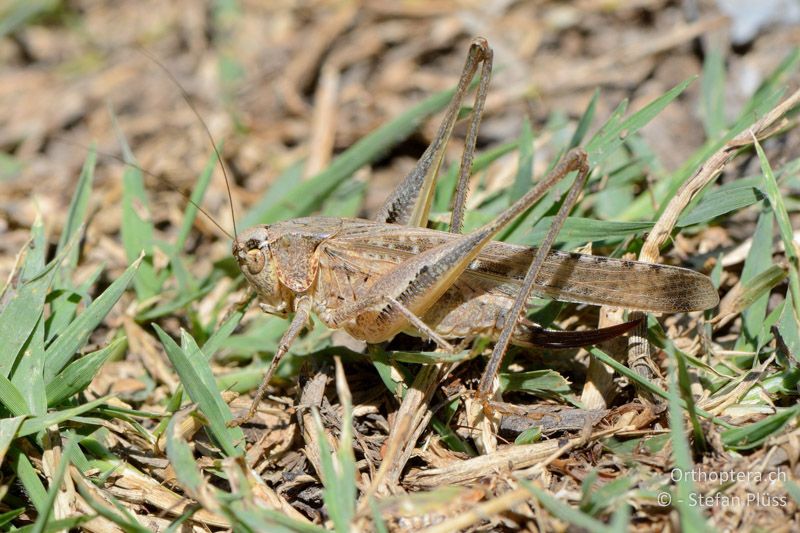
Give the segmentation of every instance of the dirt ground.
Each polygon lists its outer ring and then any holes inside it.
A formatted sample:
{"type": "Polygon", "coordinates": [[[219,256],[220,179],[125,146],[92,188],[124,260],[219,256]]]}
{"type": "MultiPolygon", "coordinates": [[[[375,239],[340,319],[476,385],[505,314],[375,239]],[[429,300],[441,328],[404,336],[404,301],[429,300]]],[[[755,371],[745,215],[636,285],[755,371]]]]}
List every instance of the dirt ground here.
{"type": "MultiPolygon", "coordinates": [[[[765,11],[785,9],[781,18],[769,13],[762,25],[740,11],[740,3],[704,0],[558,1],[420,2],[294,2],[154,0],[35,2],[28,15],[6,20],[0,38],[0,278],[7,279],[39,213],[44,219],[48,236],[58,236],[89,146],[96,145],[99,156],[78,278],[86,277],[104,262],[111,279],[129,265],[120,240],[123,136],[139,165],[151,174],[146,179],[154,223],[165,240],[177,233],[186,201],[172,189],[190,192],[211,153],[210,139],[170,75],[177,79],[208,126],[214,141],[224,143],[223,156],[232,177],[233,204],[239,214],[258,201],[276,178],[299,161],[304,161],[303,176],[313,176],[359,139],[433,93],[454,86],[472,37],[485,36],[494,48],[495,69],[478,142],[478,151],[518,137],[525,116],[538,131],[553,121],[576,122],[599,87],[595,122],[600,125],[625,97],[631,113],[689,77],[702,75],[706,55],[721,52],[726,70],[724,119],[731,121],[760,84],[800,43],[800,27],[793,22],[793,10],[776,5],[765,11]]],[[[706,140],[702,86],[697,81],[640,133],[666,173],[680,168],[706,140]]],[[[437,116],[359,175],[369,186],[361,214],[373,213],[397,181],[409,170],[436,132],[437,116]]],[[[230,254],[230,240],[202,216],[196,221],[190,247],[202,272],[230,254]]],[[[232,232],[226,187],[218,172],[202,205],[220,224],[232,232]]],[[[746,526],[758,519],[780,531],[797,512],[792,509],[766,509],[718,524],[746,526]]],[[[769,154],[775,165],[800,155],[800,134],[790,130],[769,154]]],[[[715,238],[733,249],[752,233],[755,218],[744,217],[715,238]]],[[[641,529],[679,528],[674,515],[641,509],[636,510],[641,529]]],[[[459,123],[447,157],[458,161],[466,127],[459,123]]],[[[318,495],[298,497],[297,510],[313,519],[318,495]]],[[[555,153],[535,154],[535,172],[540,176],[555,153]]],[[[758,160],[751,157],[746,167],[727,170],[749,175],[758,170],[758,160]]],[[[286,482],[272,470],[265,478],[275,485],[286,482]]],[[[514,520],[494,522],[491,527],[513,528],[514,520]]],[[[564,491],[576,490],[574,482],[561,485],[564,491]]],[[[794,89],[799,81],[796,75],[786,83],[794,89]]]]}

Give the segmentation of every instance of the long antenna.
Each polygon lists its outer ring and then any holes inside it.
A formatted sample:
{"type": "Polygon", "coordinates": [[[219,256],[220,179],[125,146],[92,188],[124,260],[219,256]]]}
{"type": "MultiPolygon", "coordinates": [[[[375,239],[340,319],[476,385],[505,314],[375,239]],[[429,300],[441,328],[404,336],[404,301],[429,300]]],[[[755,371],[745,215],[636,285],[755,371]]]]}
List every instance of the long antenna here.
{"type": "Polygon", "coordinates": [[[235,240],[235,238],[224,228],[208,212],[177,186],[171,183],[167,177],[158,175],[128,160],[121,156],[111,153],[100,151],[93,147],[88,146],[79,142],[56,135],[51,137],[55,141],[75,146],[87,150],[93,150],[98,155],[104,158],[114,159],[125,165],[136,169],[145,174],[157,179],[171,190],[179,194],[188,202],[209,219],[211,223],[230,239],[235,240]]]}
{"type": "Polygon", "coordinates": [[[228,195],[234,232],[233,241],[238,233],[236,225],[232,195],[228,174],[223,160],[208,126],[192,101],[191,97],[174,75],[162,62],[146,49],[137,45],[137,50],[148,58],[160,68],[162,69],[173,84],[177,87],[185,101],[199,121],[202,125],[208,137],[224,175],[225,182],[228,195]]]}

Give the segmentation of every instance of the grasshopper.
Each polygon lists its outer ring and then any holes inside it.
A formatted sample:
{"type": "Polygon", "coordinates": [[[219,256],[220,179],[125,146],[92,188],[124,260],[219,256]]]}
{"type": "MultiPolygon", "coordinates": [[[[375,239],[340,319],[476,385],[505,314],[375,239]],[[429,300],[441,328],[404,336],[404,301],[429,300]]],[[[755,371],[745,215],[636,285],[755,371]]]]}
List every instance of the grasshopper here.
{"type": "Polygon", "coordinates": [[[410,173],[391,194],[373,220],[314,216],[254,227],[235,235],[231,251],[264,312],[282,317],[293,315],[248,412],[231,423],[238,426],[252,418],[282,357],[315,314],[328,328],[341,329],[368,343],[381,343],[403,332],[432,339],[442,350],[455,351],[451,341],[482,336],[498,339],[477,391],[485,398],[509,344],[561,348],[593,344],[622,334],[638,322],[581,332],[547,331],[522,317],[532,292],[555,300],[620,307],[632,310],[666,313],[704,310],[718,305],[719,297],[708,276],[683,268],[550,250],[557,234],[590,173],[586,154],[580,149],[569,151],[555,168],[520,199],[487,224],[466,234],[461,233],[469,175],[477,134],[492,68],[492,50],[484,38],[473,39],[461,77],[435,138],[410,173]],[[437,175],[463,100],[480,68],[480,73],[457,184],[449,233],[426,228],[437,175]],[[538,201],[555,183],[573,173],[577,174],[545,239],[537,249],[491,240],[504,228],[538,201]]]}

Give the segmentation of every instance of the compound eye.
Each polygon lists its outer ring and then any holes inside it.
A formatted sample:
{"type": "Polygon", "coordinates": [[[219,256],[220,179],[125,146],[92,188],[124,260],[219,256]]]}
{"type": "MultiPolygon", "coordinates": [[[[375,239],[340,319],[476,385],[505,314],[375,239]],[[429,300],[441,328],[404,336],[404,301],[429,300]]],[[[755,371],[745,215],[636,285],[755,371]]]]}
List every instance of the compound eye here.
{"type": "Polygon", "coordinates": [[[265,265],[265,255],[263,251],[258,249],[248,251],[247,256],[247,268],[251,275],[255,275],[261,272],[265,265]]]}

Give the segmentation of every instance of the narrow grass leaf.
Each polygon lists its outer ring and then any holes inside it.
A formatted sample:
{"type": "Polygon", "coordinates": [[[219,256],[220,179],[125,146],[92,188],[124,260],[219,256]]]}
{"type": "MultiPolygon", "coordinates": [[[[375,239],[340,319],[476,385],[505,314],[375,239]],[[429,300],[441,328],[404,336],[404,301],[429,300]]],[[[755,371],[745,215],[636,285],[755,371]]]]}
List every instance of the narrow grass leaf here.
{"type": "Polygon", "coordinates": [[[103,397],[93,401],[70,408],[52,412],[39,416],[26,419],[21,426],[18,433],[18,437],[23,437],[37,433],[51,426],[59,424],[77,417],[82,414],[93,410],[106,402],[107,398],[103,397]]]}
{"type": "Polygon", "coordinates": [[[518,479],[519,484],[530,492],[547,510],[557,517],[581,529],[598,533],[611,533],[610,528],[601,522],[562,501],[551,494],[547,491],[538,487],[528,480],[518,479]]]}
{"type": "Polygon", "coordinates": [[[4,3],[2,17],[0,17],[0,39],[17,30],[21,29],[34,20],[49,13],[55,14],[63,9],[63,5],[56,0],[34,0],[28,1],[9,2],[4,3]]]}
{"type": "MultiPolygon", "coordinates": [[[[212,175],[218,160],[214,152],[194,186],[190,198],[191,201],[187,203],[182,222],[174,244],[174,255],[178,255],[185,245],[187,239],[191,231],[199,211],[196,206],[201,204],[211,180],[212,175]]],[[[222,145],[217,149],[222,150],[222,145]]]]}
{"type": "Polygon", "coordinates": [[[780,430],[791,420],[800,415],[800,403],[789,408],[782,409],[776,413],[754,423],[744,426],[723,431],[721,435],[722,441],[726,448],[733,450],[747,450],[755,448],[764,443],[770,436],[777,435],[780,430]]]}
{"type": "Polygon", "coordinates": [[[90,301],[89,292],[106,266],[101,263],[95,269],[80,285],[75,288],[71,282],[65,282],[53,287],[48,295],[48,299],[50,303],[50,315],[45,323],[46,343],[49,344],[56,337],[61,334],[74,318],[81,301],[90,301]]]}
{"type": "Polygon", "coordinates": [[[686,360],[681,352],[675,349],[673,344],[669,343],[666,347],[666,352],[673,360],[677,369],[677,382],[680,395],[683,400],[688,417],[691,425],[694,438],[694,447],[700,453],[706,451],[707,445],[702,427],[701,427],[693,394],[691,388],[691,380],[688,371],[686,360]]]}
{"type": "Polygon", "coordinates": [[[38,472],[34,467],[27,455],[21,451],[18,447],[12,446],[9,453],[10,461],[10,467],[21,483],[28,498],[33,505],[37,512],[43,512],[46,504],[47,495],[47,491],[40,478],[38,472]]]}
{"type": "Polygon", "coordinates": [[[11,381],[23,396],[28,407],[28,413],[34,415],[42,415],[46,412],[47,406],[44,377],[45,355],[45,326],[41,317],[31,334],[11,377],[11,381]]]}
{"type": "Polygon", "coordinates": [[[348,218],[357,216],[362,207],[367,188],[367,183],[363,181],[351,181],[344,182],[344,183],[337,188],[324,203],[321,210],[320,215],[341,218],[348,218]]]}
{"type": "Polygon", "coordinates": [[[725,112],[724,108],[725,86],[725,66],[723,53],[721,47],[712,45],[706,49],[703,67],[703,74],[701,80],[701,115],[707,138],[718,138],[725,128],[725,112]]]}
{"type": "Polygon", "coordinates": [[[537,426],[532,427],[527,429],[521,433],[515,438],[514,443],[515,445],[519,445],[532,444],[541,440],[542,435],[542,431],[541,427],[537,426]]]}
{"type": "Polygon", "coordinates": [[[777,325],[779,333],[782,338],[790,357],[794,357],[796,359],[800,359],[800,328],[798,328],[797,319],[794,314],[793,298],[791,294],[788,294],[777,325]]]}
{"type": "Polygon", "coordinates": [[[397,362],[417,364],[426,364],[453,363],[470,359],[475,356],[469,351],[465,350],[454,354],[439,352],[421,352],[399,351],[393,351],[387,352],[390,361],[397,362]]]}
{"type": "MultiPolygon", "coordinates": [[[[433,212],[449,212],[459,173],[459,165],[453,163],[444,175],[440,175],[437,181],[433,205],[433,212]]],[[[472,163],[471,174],[477,173],[487,169],[489,165],[493,163],[503,156],[517,149],[519,145],[519,140],[515,140],[489,149],[476,155],[472,163]]],[[[465,232],[469,227],[465,226],[465,232]]]]}
{"type": "Polygon", "coordinates": [[[81,496],[92,509],[99,515],[120,527],[120,529],[126,533],[151,533],[152,530],[141,525],[125,506],[120,503],[116,498],[106,492],[103,496],[109,500],[107,501],[98,502],[83,483],[76,483],[76,489],[81,496]]]}
{"type": "Polygon", "coordinates": [[[68,365],[46,385],[47,406],[55,406],[82,391],[87,387],[103,365],[111,355],[120,353],[127,345],[127,339],[123,337],[114,341],[106,347],[86,355],[68,365]]]}
{"type": "Polygon", "coordinates": [[[54,507],[57,496],[66,471],[72,460],[72,456],[77,445],[74,435],[67,439],[66,443],[63,447],[60,459],[55,472],[50,481],[50,486],[47,493],[44,510],[37,517],[32,529],[32,533],[42,533],[48,523],[50,515],[54,507]]]}
{"type": "Polygon", "coordinates": [[[764,195],[757,187],[744,184],[737,180],[703,196],[699,202],[680,217],[676,225],[680,228],[709,222],[718,217],[754,204],[763,199],[764,195]]]}
{"type": "Polygon", "coordinates": [[[600,94],[600,89],[596,88],[588,104],[577,125],[569,144],[570,149],[579,146],[583,141],[594,118],[596,107],[600,94]]]}
{"type": "Polygon", "coordinates": [[[694,76],[680,83],[652,102],[648,104],[625,120],[602,129],[587,145],[587,151],[589,155],[589,162],[592,167],[596,166],[622,145],[627,137],[636,132],[647,124],[686,89],[693,82],[694,76]]]}
{"type": "Polygon", "coordinates": [[[711,139],[684,162],[682,166],[665,179],[661,179],[653,186],[651,195],[640,195],[618,218],[625,220],[635,220],[645,218],[658,219],[668,202],[687,179],[716,152],[723,148],[727,142],[743,131],[776,105],[783,93],[782,80],[789,71],[794,69],[798,55],[796,51],[791,54],[795,59],[789,58],[770,75],[744,107],[739,117],[731,127],[719,138],[711,139]],[[652,207],[654,199],[660,207],[655,214],[652,207]]]}
{"type": "Polygon", "coordinates": [[[84,345],[92,331],[102,322],[127,288],[137,271],[142,261],[143,256],[139,256],[125,271],[120,277],[116,280],[86,309],[72,322],[69,326],[47,349],[45,355],[46,360],[45,369],[45,382],[52,380],[72,358],[78,349],[84,345]]]}
{"type": "Polygon", "coordinates": [[[250,531],[254,532],[267,531],[271,533],[327,533],[328,529],[306,522],[293,519],[278,511],[259,506],[246,505],[241,501],[235,501],[227,506],[227,513],[233,522],[241,524],[244,528],[234,528],[234,531],[250,531]]]}
{"type": "MultiPolygon", "coordinates": [[[[83,515],[73,516],[61,519],[48,521],[44,526],[40,533],[61,533],[65,531],[70,531],[75,530],[85,523],[94,518],[92,515],[81,514],[83,515]]],[[[15,533],[32,533],[35,529],[35,523],[15,530],[15,533]]]]}
{"type": "MultiPolygon", "coordinates": [[[[604,241],[608,242],[621,240],[627,237],[647,231],[653,226],[653,222],[630,222],[602,221],[590,218],[570,217],[565,220],[564,224],[558,234],[555,242],[560,243],[577,241],[584,242],[597,242],[604,241]]],[[[548,216],[542,218],[525,236],[525,242],[531,245],[541,242],[552,224],[554,217],[548,216]]]]}
{"type": "Polygon", "coordinates": [[[252,297],[246,304],[232,313],[226,319],[205,342],[202,347],[202,351],[208,359],[212,359],[217,351],[223,346],[225,342],[231,335],[239,325],[245,313],[244,309],[248,309],[252,297]]]}
{"type": "Polygon", "coordinates": [[[268,220],[274,211],[281,208],[280,204],[295,186],[302,180],[305,161],[301,160],[287,167],[273,182],[265,194],[253,205],[242,219],[240,224],[242,228],[248,228],[268,220]]]}
{"type": "Polygon", "coordinates": [[[166,351],[168,357],[175,368],[186,391],[208,421],[211,435],[222,449],[226,456],[237,456],[241,454],[240,450],[234,445],[234,440],[243,441],[243,435],[240,428],[227,428],[226,423],[233,419],[228,407],[222,399],[214,381],[213,375],[206,359],[199,350],[190,350],[188,354],[178,346],[173,339],[162,330],[157,324],[152,324],[166,351]]]}
{"type": "Polygon", "coordinates": [[[800,504],[800,485],[794,482],[789,480],[784,480],[783,485],[787,492],[792,498],[795,502],[800,504]]]}
{"type": "Polygon", "coordinates": [[[532,126],[527,116],[523,121],[521,133],[519,139],[519,154],[517,172],[514,181],[510,190],[510,199],[521,198],[533,185],[534,142],[532,126]]]}
{"type": "Polygon", "coordinates": [[[789,265],[789,288],[796,306],[795,313],[800,321],[800,279],[797,274],[800,267],[800,263],[794,238],[792,225],[776,179],[768,160],[759,142],[755,139],[755,145],[763,175],[763,185],[776,220],[789,265]]]}
{"type": "Polygon", "coordinates": [[[620,126],[629,103],[627,99],[623,99],[612,112],[609,117],[586,144],[585,149],[589,154],[590,162],[590,166],[594,166],[595,161],[592,158],[592,153],[597,152],[598,163],[611,155],[611,152],[606,153],[607,144],[622,131],[620,126]]]}
{"type": "MultiPolygon", "coordinates": [[[[787,270],[780,265],[772,265],[755,275],[750,277],[745,281],[741,281],[739,286],[728,293],[720,306],[720,315],[733,314],[737,314],[741,312],[747,312],[757,303],[767,296],[772,289],[783,281],[787,275],[787,270]]],[[[763,329],[763,317],[761,322],[757,324],[758,329],[763,329]]]]}
{"type": "Polygon", "coordinates": [[[749,101],[743,107],[738,120],[747,120],[747,117],[761,116],[759,109],[771,109],[785,88],[786,81],[796,70],[800,60],[800,48],[794,47],[775,69],[775,70],[766,77],[749,101]]]}
{"type": "Polygon", "coordinates": [[[167,456],[174,471],[177,479],[184,488],[191,494],[198,494],[202,489],[204,482],[203,477],[198,467],[191,449],[184,439],[182,439],[178,430],[181,422],[185,416],[189,416],[187,412],[181,411],[170,418],[166,432],[166,448],[167,456]]]}
{"type": "Polygon", "coordinates": [[[22,508],[14,509],[0,514],[0,527],[4,527],[12,521],[24,513],[26,510],[23,506],[22,508]]]}
{"type": "Polygon", "coordinates": [[[89,150],[67,213],[67,217],[57,245],[57,253],[62,252],[67,253],[63,262],[62,260],[60,277],[63,281],[69,277],[77,264],[79,250],[77,246],[72,246],[67,250],[68,243],[73,239],[79,236],[80,229],[84,223],[96,164],[96,149],[92,146],[89,150]]]}
{"type": "Polygon", "coordinates": [[[338,395],[343,408],[343,414],[340,438],[338,444],[338,448],[335,452],[331,450],[318,410],[313,411],[314,419],[319,437],[320,459],[322,468],[323,496],[329,514],[335,529],[338,533],[345,533],[351,530],[353,520],[355,516],[357,488],[355,484],[356,467],[353,452],[352,419],[352,401],[340,359],[336,357],[336,383],[338,395]]]}
{"type": "Polygon", "coordinates": [[[517,391],[532,393],[566,394],[570,392],[569,381],[554,370],[538,370],[534,371],[505,373],[500,374],[500,389],[506,392],[517,391]]]}
{"type": "Polygon", "coordinates": [[[670,365],[672,369],[668,378],[668,412],[674,467],[684,472],[677,481],[677,492],[678,496],[673,502],[679,513],[682,530],[688,532],[696,532],[707,531],[705,521],[699,511],[697,506],[691,505],[691,498],[696,492],[691,475],[693,464],[689,443],[686,437],[683,421],[683,410],[687,407],[686,400],[681,399],[675,368],[676,363],[673,357],[670,365]]]}
{"type": "MultiPolygon", "coordinates": [[[[760,214],[752,240],[752,245],[744,264],[743,270],[740,279],[740,283],[745,286],[762,279],[755,276],[765,271],[772,265],[772,248],[773,218],[768,208],[763,208],[760,214]]],[[[735,349],[741,351],[754,351],[757,343],[757,337],[761,329],[766,313],[769,294],[765,292],[744,309],[742,316],[742,328],[740,336],[735,345],[735,349]]]]}
{"type": "Polygon", "coordinates": [[[137,168],[127,167],[123,174],[123,188],[121,234],[123,245],[128,261],[134,261],[143,250],[145,254],[145,258],[134,279],[134,284],[139,300],[145,300],[159,293],[160,287],[152,261],[154,229],[145,191],[142,174],[137,168]]]}
{"type": "Polygon", "coordinates": [[[21,268],[18,285],[10,288],[12,296],[0,313],[0,376],[8,377],[17,360],[20,350],[28,340],[37,324],[43,316],[46,295],[55,274],[55,268],[50,268],[43,276],[45,246],[43,224],[38,216],[31,230],[31,239],[25,260],[21,268]]]}
{"type": "Polygon", "coordinates": [[[16,435],[25,417],[23,416],[16,416],[14,417],[0,419],[0,465],[5,464],[5,457],[8,451],[12,441],[16,438],[16,435]]]}
{"type": "Polygon", "coordinates": [[[25,399],[17,387],[6,377],[0,376],[0,402],[15,416],[29,415],[31,412],[25,399]]]}
{"type": "Polygon", "coordinates": [[[586,513],[594,516],[613,505],[615,502],[625,498],[628,490],[634,485],[635,481],[629,477],[622,477],[603,483],[597,483],[599,474],[597,469],[592,469],[584,480],[581,485],[582,498],[580,504],[580,509],[586,513]]]}
{"type": "MultiPolygon", "coordinates": [[[[667,393],[659,386],[645,379],[637,373],[595,347],[589,347],[590,354],[595,357],[603,363],[613,368],[615,371],[633,381],[639,386],[648,391],[662,398],[668,398],[667,393]]],[[[732,427],[729,423],[697,407],[697,413],[705,418],[712,420],[716,424],[726,428],[732,427]]]]}

